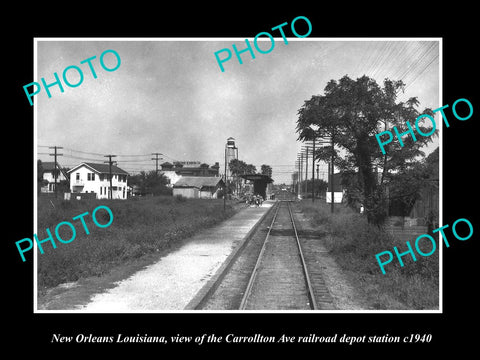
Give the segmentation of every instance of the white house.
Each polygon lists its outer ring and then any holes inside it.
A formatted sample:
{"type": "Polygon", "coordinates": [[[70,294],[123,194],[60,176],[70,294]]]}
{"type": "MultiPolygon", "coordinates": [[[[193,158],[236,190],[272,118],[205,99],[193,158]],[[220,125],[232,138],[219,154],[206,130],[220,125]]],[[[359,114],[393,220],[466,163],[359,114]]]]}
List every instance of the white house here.
{"type": "MultiPolygon", "coordinates": [[[[55,167],[55,162],[42,162],[42,166],[43,172],[42,179],[49,182],[45,186],[41,187],[40,191],[46,193],[50,193],[55,191],[55,179],[54,175],[55,167]]],[[[57,161],[57,185],[61,181],[63,181],[67,179],[65,171],[61,167],[57,161]]]]}
{"type": "MultiPolygon", "coordinates": [[[[110,180],[109,178],[110,170],[110,164],[85,163],[81,163],[67,172],[67,173],[70,178],[70,189],[72,193],[95,193],[97,199],[109,199],[110,180]]],[[[112,180],[112,199],[127,199],[127,178],[129,174],[125,171],[114,165],[111,166],[112,180]]]]}

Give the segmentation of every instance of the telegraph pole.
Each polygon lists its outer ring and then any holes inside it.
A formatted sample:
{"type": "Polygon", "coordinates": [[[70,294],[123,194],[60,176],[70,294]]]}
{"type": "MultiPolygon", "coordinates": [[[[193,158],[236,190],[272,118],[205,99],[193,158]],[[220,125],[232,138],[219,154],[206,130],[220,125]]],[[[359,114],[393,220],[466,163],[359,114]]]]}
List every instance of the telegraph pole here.
{"type": "Polygon", "coordinates": [[[308,158],[309,148],[307,145],[306,150],[306,155],[305,160],[306,158],[305,165],[305,196],[307,196],[308,192],[308,158]]]}
{"type": "Polygon", "coordinates": [[[158,177],[158,164],[159,156],[164,154],[160,153],[153,153],[151,154],[156,156],[155,158],[151,158],[151,160],[155,160],[156,162],[156,174],[158,177]]]}
{"type": "Polygon", "coordinates": [[[315,196],[315,181],[314,177],[315,169],[315,132],[313,138],[313,142],[312,161],[312,203],[314,202],[315,196]]]}
{"type": "Polygon", "coordinates": [[[109,178],[110,182],[109,191],[109,199],[111,199],[113,198],[112,191],[112,163],[114,163],[114,161],[112,161],[112,157],[116,157],[116,155],[106,155],[103,157],[108,157],[109,159],[109,161],[105,161],[105,163],[109,162],[109,178]]]}
{"type": "Polygon", "coordinates": [[[224,163],[225,161],[224,167],[224,171],[225,181],[223,195],[223,209],[225,213],[226,207],[226,203],[227,185],[227,144],[225,144],[225,148],[224,153],[225,151],[224,158],[224,163]]]}
{"type": "Polygon", "coordinates": [[[59,154],[57,153],[57,149],[63,149],[63,147],[53,146],[54,147],[49,147],[50,149],[54,149],[54,154],[49,154],[50,156],[54,156],[54,187],[55,199],[57,196],[57,156],[61,156],[64,154],[59,154]]]}
{"type": "Polygon", "coordinates": [[[331,152],[332,150],[331,159],[331,212],[333,215],[334,211],[334,188],[333,190],[334,182],[334,138],[333,133],[332,131],[331,142],[331,152]]]}
{"type": "Polygon", "coordinates": [[[303,152],[301,152],[300,155],[300,173],[299,192],[299,196],[301,196],[302,189],[302,185],[301,183],[303,180],[303,152]]]}
{"type": "MultiPolygon", "coordinates": [[[[312,147],[313,148],[312,153],[312,202],[314,202],[315,196],[315,180],[314,176],[315,168],[315,155],[316,131],[318,131],[320,127],[316,124],[310,124],[309,127],[312,131],[313,142],[312,147]]],[[[318,173],[318,167],[317,169],[317,175],[318,173]]]]}
{"type": "Polygon", "coordinates": [[[297,162],[298,166],[297,177],[296,190],[297,194],[297,198],[299,198],[300,192],[300,166],[301,166],[300,162],[300,158],[297,154],[297,162]]]}

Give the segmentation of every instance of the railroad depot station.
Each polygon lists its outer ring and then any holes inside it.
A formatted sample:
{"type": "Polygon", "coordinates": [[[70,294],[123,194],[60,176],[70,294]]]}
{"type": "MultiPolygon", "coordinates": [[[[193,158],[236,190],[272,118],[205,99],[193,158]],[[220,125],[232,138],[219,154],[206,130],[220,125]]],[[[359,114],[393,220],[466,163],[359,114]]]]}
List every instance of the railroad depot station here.
{"type": "Polygon", "coordinates": [[[253,194],[262,196],[263,199],[267,199],[267,185],[273,183],[273,179],[269,176],[260,174],[246,174],[244,175],[240,175],[239,177],[249,182],[253,185],[253,194]]]}

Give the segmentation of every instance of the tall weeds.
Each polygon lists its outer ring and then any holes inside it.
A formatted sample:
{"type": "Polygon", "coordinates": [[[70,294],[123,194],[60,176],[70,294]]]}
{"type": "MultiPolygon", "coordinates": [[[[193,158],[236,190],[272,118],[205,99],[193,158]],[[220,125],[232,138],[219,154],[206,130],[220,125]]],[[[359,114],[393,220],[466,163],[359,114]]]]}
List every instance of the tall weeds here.
{"type": "Polygon", "coordinates": [[[370,300],[373,309],[438,309],[439,299],[439,262],[438,247],[434,254],[428,257],[416,256],[417,261],[413,261],[410,255],[402,257],[405,266],[401,267],[394,253],[393,247],[397,246],[399,252],[407,251],[406,240],[413,246],[416,238],[408,238],[402,239],[393,236],[376,226],[369,224],[364,216],[344,206],[337,205],[334,214],[330,213],[329,205],[322,203],[311,203],[303,202],[299,205],[310,220],[311,224],[325,235],[322,239],[325,246],[334,257],[338,265],[354,279],[356,287],[370,300]],[[393,253],[394,259],[385,267],[386,275],[382,274],[375,255],[384,251],[389,251],[393,253]]]}
{"type": "MultiPolygon", "coordinates": [[[[75,281],[82,277],[103,275],[117,265],[167,248],[173,244],[203,229],[211,226],[233,215],[234,209],[229,204],[224,213],[222,200],[187,199],[179,199],[167,196],[159,196],[139,199],[117,200],[81,200],[75,201],[53,200],[38,197],[38,225],[37,234],[40,240],[47,238],[46,227],[52,232],[57,248],[53,249],[49,241],[43,244],[44,254],[38,253],[37,283],[39,288],[52,287],[65,282],[75,281]],[[57,224],[63,221],[71,222],[76,227],[76,238],[67,245],[56,240],[54,231],[57,224]],[[95,225],[91,217],[93,210],[100,205],[106,205],[111,209],[114,217],[112,224],[106,228],[100,228],[95,225]],[[80,221],[72,218],[88,211],[84,219],[90,234],[86,234],[80,221]]],[[[96,213],[98,222],[105,224],[108,220],[108,213],[106,219],[101,218],[103,212],[96,213]]],[[[66,227],[70,233],[60,236],[67,240],[71,237],[71,231],[66,227]]]]}

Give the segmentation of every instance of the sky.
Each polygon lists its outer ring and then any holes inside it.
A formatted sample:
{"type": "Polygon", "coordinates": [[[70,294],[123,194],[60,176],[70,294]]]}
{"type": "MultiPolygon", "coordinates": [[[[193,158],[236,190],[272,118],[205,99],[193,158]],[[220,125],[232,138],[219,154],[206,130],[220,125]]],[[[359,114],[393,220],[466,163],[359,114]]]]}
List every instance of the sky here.
{"type": "MultiPolygon", "coordinates": [[[[156,169],[151,153],[163,153],[161,161],[197,161],[212,165],[217,161],[223,170],[225,139],[234,136],[240,159],[256,166],[259,171],[262,164],[271,165],[275,183],[290,183],[300,145],[295,130],[298,109],[313,95],[322,94],[327,82],[347,75],[355,79],[365,74],[375,78],[380,85],[385,77],[396,80],[401,79],[406,83],[406,90],[399,101],[416,95],[420,103],[418,110],[440,108],[440,48],[438,39],[352,39],[288,38],[288,45],[281,38],[275,38],[274,49],[265,55],[260,53],[253,47],[253,39],[249,37],[255,56],[253,60],[249,52],[241,53],[243,64],[238,62],[232,48],[234,43],[240,51],[246,47],[244,38],[170,39],[166,38],[150,39],[37,39],[37,61],[34,82],[44,78],[47,84],[54,82],[54,71],[62,79],[63,70],[72,64],[81,68],[84,78],[78,87],[68,87],[62,81],[64,93],[56,86],[50,87],[51,99],[43,89],[34,99],[38,158],[44,161],[53,161],[49,147],[60,146],[63,155],[57,159],[61,166],[72,167],[83,161],[102,162],[107,160],[104,155],[115,154],[118,166],[133,174],[140,171],[156,169]],[[121,63],[117,70],[109,72],[100,67],[100,55],[106,50],[114,50],[120,55],[121,63]],[[232,50],[232,58],[224,63],[224,73],[218,65],[214,53],[225,48],[232,50]],[[95,56],[91,62],[98,76],[94,79],[87,63],[79,62],[95,56]]],[[[113,68],[117,62],[112,53],[106,53],[104,60],[107,67],[113,68]]],[[[68,70],[67,79],[73,84],[80,81],[76,70],[68,70]]],[[[265,51],[271,46],[270,40],[260,38],[258,44],[265,51]]],[[[438,138],[425,152],[431,152],[438,144],[438,138]]],[[[321,173],[327,164],[321,164],[321,173]]]]}

